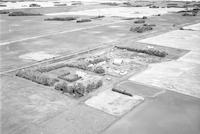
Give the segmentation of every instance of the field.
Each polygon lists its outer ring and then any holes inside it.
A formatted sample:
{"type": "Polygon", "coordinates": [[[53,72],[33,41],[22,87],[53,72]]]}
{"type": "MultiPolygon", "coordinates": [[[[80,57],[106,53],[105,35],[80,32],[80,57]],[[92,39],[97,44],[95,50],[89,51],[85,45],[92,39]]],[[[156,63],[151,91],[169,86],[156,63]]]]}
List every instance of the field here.
{"type": "Polygon", "coordinates": [[[176,2],[181,7],[165,8],[161,8],[167,3],[159,2],[153,3],[160,8],[139,7],[149,4],[153,2],[136,2],[135,5],[120,4],[118,5],[112,3],[102,4],[98,3],[69,6],[13,9],[5,11],[13,12],[38,13],[43,14],[40,16],[8,16],[8,14],[1,14],[0,26],[1,25],[0,39],[1,65],[0,63],[1,77],[1,94],[2,98],[1,109],[1,119],[2,123],[1,128],[3,134],[25,134],[29,133],[36,134],[40,133],[47,134],[61,134],[68,133],[73,134],[126,133],[135,132],[147,134],[148,133],[171,133],[184,134],[189,133],[194,134],[199,132],[199,112],[200,94],[199,89],[200,85],[199,81],[199,44],[200,34],[199,30],[200,18],[199,12],[194,16],[182,16],[184,8],[185,2],[176,2]],[[146,31],[144,29],[139,32],[130,29],[140,28],[148,25],[151,29],[146,31]],[[48,18],[57,18],[53,20],[44,20],[48,18]],[[134,23],[139,20],[145,23],[134,23]],[[76,20],[82,20],[78,24],[76,20]]]}

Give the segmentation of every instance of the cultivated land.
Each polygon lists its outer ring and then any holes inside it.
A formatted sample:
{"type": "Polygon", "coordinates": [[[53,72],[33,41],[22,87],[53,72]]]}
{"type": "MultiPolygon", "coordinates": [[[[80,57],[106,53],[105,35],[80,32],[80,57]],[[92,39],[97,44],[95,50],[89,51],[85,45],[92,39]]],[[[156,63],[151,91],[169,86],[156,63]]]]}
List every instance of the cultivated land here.
{"type": "MultiPolygon", "coordinates": [[[[43,21],[47,18],[75,16],[81,18],[91,18],[96,16],[88,14],[64,15],[57,16],[48,14],[63,12],[85,11],[89,10],[113,8],[113,6],[96,4],[94,5],[87,5],[63,7],[52,7],[28,9],[23,9],[17,10],[32,13],[40,13],[45,15],[39,16],[15,16],[1,15],[1,35],[0,49],[1,53],[1,132],[7,134],[62,134],[66,133],[73,134],[125,133],[152,134],[156,133],[161,134],[174,133],[179,134],[196,134],[200,132],[200,102],[199,51],[200,33],[199,29],[200,17],[199,13],[195,16],[182,16],[183,13],[172,12],[158,16],[159,12],[153,16],[145,18],[145,24],[155,24],[152,30],[140,33],[130,31],[131,27],[135,28],[144,24],[134,24],[137,18],[125,17],[119,14],[116,16],[105,15],[105,17],[94,19],[90,22],[76,23],[76,20],[68,21],[43,21]],[[56,79],[53,83],[50,79],[56,79]],[[103,84],[99,84],[100,80],[103,84]],[[98,82],[98,86],[94,85],[98,82]],[[189,26],[193,24],[197,25],[189,26]]],[[[96,15],[104,15],[102,12],[96,15]]],[[[121,7],[114,6],[116,9],[121,7]]],[[[135,8],[141,9],[138,7],[128,7],[135,8]]],[[[178,10],[184,10],[179,7],[178,10]]]]}

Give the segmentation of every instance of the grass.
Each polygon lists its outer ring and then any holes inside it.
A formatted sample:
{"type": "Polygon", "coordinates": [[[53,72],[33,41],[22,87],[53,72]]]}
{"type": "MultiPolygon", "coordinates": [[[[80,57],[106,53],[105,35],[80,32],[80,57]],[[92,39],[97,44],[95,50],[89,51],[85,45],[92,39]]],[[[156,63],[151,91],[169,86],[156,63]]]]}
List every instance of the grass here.
{"type": "Polygon", "coordinates": [[[62,75],[57,77],[59,78],[66,81],[71,82],[77,81],[78,80],[82,78],[75,74],[68,74],[66,75],[62,75]]]}

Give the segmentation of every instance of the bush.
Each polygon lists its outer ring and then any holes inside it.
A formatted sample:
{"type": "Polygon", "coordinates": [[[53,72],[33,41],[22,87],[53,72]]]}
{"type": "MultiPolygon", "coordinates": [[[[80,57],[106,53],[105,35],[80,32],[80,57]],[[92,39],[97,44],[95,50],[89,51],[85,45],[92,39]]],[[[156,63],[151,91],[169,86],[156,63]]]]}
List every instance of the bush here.
{"type": "Polygon", "coordinates": [[[78,82],[72,83],[67,84],[66,82],[62,82],[56,83],[55,88],[57,90],[63,91],[64,93],[68,93],[77,97],[79,97],[83,96],[97,88],[101,87],[103,83],[101,79],[99,78],[101,77],[92,77],[87,79],[76,81],[78,82]]]}
{"type": "Polygon", "coordinates": [[[189,12],[185,12],[181,15],[184,16],[196,16],[198,12],[194,11],[189,11],[191,12],[187,11],[189,12]]]}
{"type": "Polygon", "coordinates": [[[75,21],[78,23],[89,22],[93,21],[90,19],[82,19],[75,21]]]}
{"type": "MultiPolygon", "coordinates": [[[[109,60],[108,59],[107,57],[95,57],[97,58],[92,58],[87,61],[91,64],[95,64],[105,61],[109,60]]],[[[87,60],[87,59],[86,58],[86,60],[87,60]]]]}
{"type": "Polygon", "coordinates": [[[156,56],[161,57],[165,57],[165,56],[169,54],[164,51],[155,49],[156,48],[151,49],[153,48],[147,49],[149,48],[145,49],[140,49],[125,47],[123,47],[115,46],[119,49],[125,49],[129,51],[140,52],[138,53],[143,53],[156,56]]]}
{"type": "Polygon", "coordinates": [[[57,90],[59,90],[65,93],[68,93],[73,94],[73,89],[69,87],[71,86],[65,82],[58,82],[60,83],[56,83],[55,88],[57,90]]]}
{"type": "Polygon", "coordinates": [[[72,5],[81,5],[84,4],[80,1],[73,1],[72,5]]]}
{"type": "Polygon", "coordinates": [[[103,84],[102,80],[99,80],[97,83],[93,82],[88,84],[87,86],[87,90],[89,91],[93,91],[91,90],[96,89],[102,86],[103,84]]]}
{"type": "Polygon", "coordinates": [[[178,30],[184,30],[184,28],[182,27],[178,30]]]}
{"type": "Polygon", "coordinates": [[[33,3],[34,4],[30,4],[29,7],[40,7],[40,5],[33,3]]]}
{"type": "Polygon", "coordinates": [[[141,5],[136,5],[133,7],[144,7],[141,5]]]}
{"type": "Polygon", "coordinates": [[[24,78],[30,80],[39,84],[45,85],[48,86],[53,86],[56,82],[60,81],[59,80],[55,78],[51,78],[46,75],[43,74],[37,71],[33,70],[28,70],[22,69],[24,70],[19,70],[16,74],[16,76],[24,78]]]}
{"type": "Polygon", "coordinates": [[[0,14],[9,14],[9,11],[1,11],[0,9],[0,14]]]}
{"type": "Polygon", "coordinates": [[[153,49],[149,49],[147,50],[143,50],[143,52],[145,52],[150,55],[153,55],[161,57],[164,57],[168,54],[166,52],[158,50],[153,49]]]}
{"type": "Polygon", "coordinates": [[[129,2],[123,2],[123,6],[124,5],[128,7],[132,7],[133,5],[129,2]]]}
{"type": "Polygon", "coordinates": [[[101,74],[106,72],[105,71],[102,67],[96,65],[99,63],[105,61],[109,60],[108,59],[107,57],[98,57],[96,58],[89,58],[84,61],[84,60],[77,61],[69,63],[66,63],[67,68],[68,67],[71,67],[80,69],[89,71],[101,74]],[[89,65],[92,65],[92,67],[89,67],[89,65]]]}
{"type": "Polygon", "coordinates": [[[132,27],[131,26],[130,31],[134,32],[141,33],[148,31],[153,30],[153,27],[148,25],[147,26],[143,25],[144,26],[132,27]]]}
{"type": "Polygon", "coordinates": [[[104,18],[106,16],[100,15],[98,16],[93,17],[90,19],[97,19],[104,18]]]}
{"type": "Polygon", "coordinates": [[[67,65],[68,67],[72,67],[80,69],[94,72],[100,74],[105,73],[105,70],[101,67],[100,66],[96,67],[88,67],[89,64],[87,63],[74,62],[72,63],[68,63],[67,65]]]}
{"type": "Polygon", "coordinates": [[[56,18],[51,18],[43,19],[46,21],[69,21],[76,20],[78,18],[76,17],[54,17],[56,18]]]}
{"type": "Polygon", "coordinates": [[[102,86],[103,83],[102,80],[101,80],[98,78],[93,77],[85,80],[77,81],[74,85],[74,93],[77,95],[83,96],[88,93],[94,90],[95,89],[96,89],[102,86]]]}
{"type": "Polygon", "coordinates": [[[177,11],[177,13],[184,13],[188,11],[185,10],[180,10],[182,11],[177,11]]]}
{"type": "Polygon", "coordinates": [[[106,72],[105,71],[103,67],[99,66],[95,68],[94,67],[94,72],[98,74],[102,74],[106,72]]]}
{"type": "Polygon", "coordinates": [[[194,8],[192,11],[192,12],[197,14],[199,12],[200,8],[194,8]]]}
{"type": "Polygon", "coordinates": [[[67,68],[68,67],[71,67],[80,69],[84,70],[88,70],[88,63],[79,61],[74,61],[76,62],[66,63],[67,68]]]}
{"type": "Polygon", "coordinates": [[[0,7],[7,7],[7,5],[0,4],[0,7]]]}
{"type": "Polygon", "coordinates": [[[12,16],[41,16],[43,14],[31,13],[27,13],[19,11],[15,12],[12,12],[7,15],[12,16]]]}
{"type": "Polygon", "coordinates": [[[119,4],[115,2],[104,2],[106,3],[101,3],[99,4],[105,5],[114,6],[118,6],[119,4]]]}
{"type": "Polygon", "coordinates": [[[148,8],[159,8],[159,6],[153,5],[148,8]]]}
{"type": "Polygon", "coordinates": [[[54,6],[59,6],[57,7],[63,6],[67,6],[67,4],[54,4],[54,6]]]}
{"type": "Polygon", "coordinates": [[[168,5],[167,3],[167,8],[179,8],[180,6],[176,3],[169,3],[168,5]]]}
{"type": "Polygon", "coordinates": [[[84,83],[75,83],[73,86],[74,91],[73,89],[73,91],[74,95],[79,97],[83,96],[87,93],[89,92],[86,91],[86,87],[82,84],[84,83]]]}
{"type": "Polygon", "coordinates": [[[142,19],[147,19],[147,17],[145,16],[143,16],[142,19]]]}
{"type": "Polygon", "coordinates": [[[145,20],[141,19],[139,20],[134,21],[134,23],[138,24],[143,23],[145,23],[145,20]]]}

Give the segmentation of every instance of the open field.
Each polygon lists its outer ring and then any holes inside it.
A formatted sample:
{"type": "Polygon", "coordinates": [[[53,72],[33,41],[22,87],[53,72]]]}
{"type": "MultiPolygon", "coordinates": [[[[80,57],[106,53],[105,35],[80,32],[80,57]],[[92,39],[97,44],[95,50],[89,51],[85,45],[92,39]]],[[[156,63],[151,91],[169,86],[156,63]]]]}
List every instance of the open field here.
{"type": "MultiPolygon", "coordinates": [[[[168,14],[160,16],[155,16],[147,19],[146,22],[149,23],[156,24],[156,26],[152,32],[151,31],[143,34],[134,33],[129,31],[130,26],[134,25],[132,20],[124,20],[118,17],[106,17],[99,20],[94,20],[88,23],[81,23],[79,24],[74,21],[64,22],[66,21],[44,21],[44,19],[49,17],[45,16],[25,17],[13,17],[5,15],[2,15],[1,25],[5,25],[2,27],[0,49],[2,53],[2,59],[1,71],[5,71],[13,69],[36,62],[33,60],[26,60],[19,58],[23,55],[30,53],[36,53],[42,51],[48,54],[55,55],[59,55],[59,56],[73,53],[75,51],[85,50],[86,49],[101,45],[105,43],[112,45],[111,41],[123,40],[126,38],[138,38],[141,36],[154,32],[155,35],[161,31],[166,31],[175,29],[179,29],[183,24],[187,25],[192,22],[194,23],[198,21],[199,16],[193,17],[187,18],[189,17],[182,17],[181,14],[177,14],[168,14]],[[13,56],[6,56],[11,54],[13,56]],[[84,39],[87,38],[87,40],[84,39]]],[[[83,16],[88,18],[89,16],[83,16]]]]}
{"type": "MultiPolygon", "coordinates": [[[[20,11],[31,13],[41,13],[41,16],[8,16],[8,14],[1,14],[0,26],[2,24],[0,35],[0,52],[1,88],[0,92],[1,96],[0,110],[1,118],[1,134],[8,134],[105,134],[118,133],[128,134],[132,133],[143,134],[166,134],[170,133],[183,134],[196,134],[200,132],[200,104],[200,78],[199,74],[200,60],[199,54],[200,50],[200,33],[199,29],[200,19],[200,14],[198,13],[194,16],[182,16],[183,12],[176,12],[184,10],[184,8],[158,8],[138,7],[119,5],[96,4],[56,7],[30,8],[8,10],[11,12],[20,11]],[[138,27],[142,28],[146,26],[151,28],[150,30],[138,32],[130,29],[138,27]],[[62,18],[49,21],[44,19],[58,17],[62,18]],[[62,17],[72,17],[76,18],[69,21],[62,17]],[[81,21],[77,24],[77,20],[84,20],[84,19],[92,21],[81,21]],[[136,21],[145,23],[134,23],[136,21]]],[[[153,2],[136,2],[137,5],[145,5],[153,2]]],[[[166,3],[158,2],[154,5],[166,6],[166,3]]],[[[182,7],[185,3],[177,1],[182,7]]]]}

